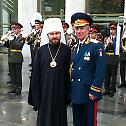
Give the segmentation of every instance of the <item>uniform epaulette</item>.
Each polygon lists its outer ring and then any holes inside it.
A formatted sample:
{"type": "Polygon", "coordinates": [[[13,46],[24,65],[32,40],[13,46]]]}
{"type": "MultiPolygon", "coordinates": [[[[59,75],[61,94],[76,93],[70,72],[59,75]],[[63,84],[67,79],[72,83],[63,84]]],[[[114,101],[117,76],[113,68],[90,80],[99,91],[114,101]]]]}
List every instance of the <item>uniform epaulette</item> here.
{"type": "Polygon", "coordinates": [[[99,93],[102,92],[102,89],[97,87],[93,85],[91,86],[91,90],[95,91],[99,93]]]}
{"type": "Polygon", "coordinates": [[[97,44],[98,42],[99,44],[99,41],[95,39],[90,39],[90,41],[97,44]]]}

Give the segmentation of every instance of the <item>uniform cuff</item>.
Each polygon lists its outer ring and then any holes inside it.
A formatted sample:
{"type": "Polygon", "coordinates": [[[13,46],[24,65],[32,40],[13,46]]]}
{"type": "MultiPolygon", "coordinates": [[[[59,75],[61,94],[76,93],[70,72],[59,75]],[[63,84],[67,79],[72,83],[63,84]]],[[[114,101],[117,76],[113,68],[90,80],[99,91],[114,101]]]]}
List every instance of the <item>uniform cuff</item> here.
{"type": "Polygon", "coordinates": [[[102,99],[102,89],[93,85],[92,85],[90,90],[90,94],[94,95],[95,96],[96,96],[98,101],[102,99]]]}

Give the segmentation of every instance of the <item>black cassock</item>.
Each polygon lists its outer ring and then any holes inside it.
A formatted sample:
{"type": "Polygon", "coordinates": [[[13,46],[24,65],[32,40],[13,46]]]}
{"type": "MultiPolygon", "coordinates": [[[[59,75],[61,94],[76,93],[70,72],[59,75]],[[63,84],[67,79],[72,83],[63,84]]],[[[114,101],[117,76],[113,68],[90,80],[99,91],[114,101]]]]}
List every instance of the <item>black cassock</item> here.
{"type": "MultiPolygon", "coordinates": [[[[61,43],[61,47],[60,47],[59,51],[55,60],[57,62],[57,66],[53,68],[51,66],[50,68],[50,63],[52,60],[49,52],[48,45],[48,44],[44,45],[45,46],[40,47],[36,56],[35,63],[32,75],[31,83],[30,85],[29,94],[28,103],[38,109],[37,126],[67,126],[67,111],[66,106],[69,101],[70,85],[70,76],[69,71],[70,65],[71,49],[67,46],[65,44],[61,43]]],[[[49,46],[53,57],[54,58],[59,47],[59,46],[49,44],[49,46]]]]}

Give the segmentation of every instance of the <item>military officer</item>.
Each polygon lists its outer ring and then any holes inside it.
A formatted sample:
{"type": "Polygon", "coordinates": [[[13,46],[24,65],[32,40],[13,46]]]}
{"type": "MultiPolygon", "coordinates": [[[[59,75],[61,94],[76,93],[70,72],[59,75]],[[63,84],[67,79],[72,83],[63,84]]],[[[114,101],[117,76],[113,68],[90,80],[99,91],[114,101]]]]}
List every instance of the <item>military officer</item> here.
{"type": "Polygon", "coordinates": [[[8,42],[9,53],[8,54],[8,61],[10,65],[11,76],[12,82],[14,86],[13,90],[12,90],[7,93],[13,93],[17,94],[17,95],[21,93],[22,87],[22,64],[23,60],[22,49],[24,44],[24,40],[21,33],[22,30],[21,30],[23,27],[20,23],[16,22],[13,23],[14,27],[14,31],[13,29],[15,36],[14,34],[13,39],[8,42]]]}
{"type": "Polygon", "coordinates": [[[104,90],[103,95],[110,95],[108,96],[113,97],[115,92],[116,92],[116,82],[117,72],[119,61],[119,56],[115,54],[116,40],[116,39],[117,23],[113,21],[114,22],[110,22],[109,26],[110,32],[110,36],[106,37],[105,36],[104,42],[106,54],[106,66],[105,81],[104,85],[105,91],[104,90]]]}
{"type": "Polygon", "coordinates": [[[74,126],[96,126],[97,124],[97,102],[102,99],[102,86],[104,78],[105,68],[105,54],[103,45],[99,42],[92,42],[91,43],[89,34],[90,26],[93,22],[93,19],[88,15],[84,13],[79,12],[74,14],[73,14],[71,18],[71,22],[73,22],[73,27],[75,32],[78,39],[78,44],[77,44],[73,47],[72,54],[72,74],[71,81],[72,85],[71,92],[71,98],[73,113],[73,120],[74,126]]]}

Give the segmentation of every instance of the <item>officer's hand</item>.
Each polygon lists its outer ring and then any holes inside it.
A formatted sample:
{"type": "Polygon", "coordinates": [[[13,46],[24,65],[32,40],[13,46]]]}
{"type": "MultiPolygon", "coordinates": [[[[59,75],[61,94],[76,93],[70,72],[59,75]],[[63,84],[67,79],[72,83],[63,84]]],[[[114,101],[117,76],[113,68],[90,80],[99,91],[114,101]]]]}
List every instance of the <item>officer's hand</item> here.
{"type": "Polygon", "coordinates": [[[94,100],[97,98],[97,97],[91,94],[89,94],[89,99],[94,100]]]}

